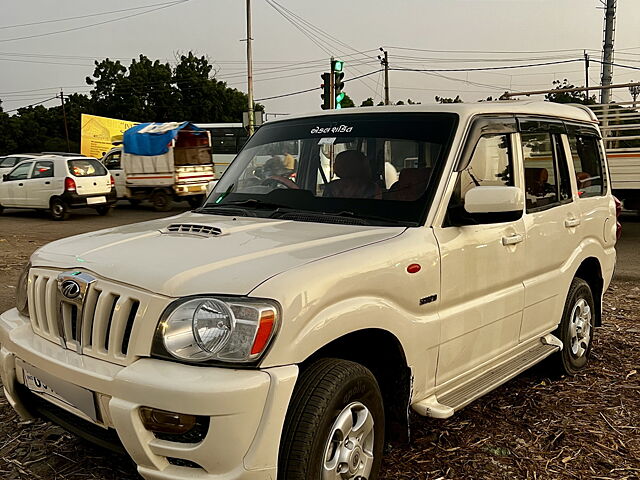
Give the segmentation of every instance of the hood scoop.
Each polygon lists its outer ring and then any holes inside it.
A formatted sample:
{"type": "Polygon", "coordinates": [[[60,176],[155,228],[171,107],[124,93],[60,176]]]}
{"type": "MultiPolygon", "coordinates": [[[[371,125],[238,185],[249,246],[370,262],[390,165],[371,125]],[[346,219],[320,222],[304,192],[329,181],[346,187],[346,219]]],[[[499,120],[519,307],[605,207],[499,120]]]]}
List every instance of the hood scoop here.
{"type": "Polygon", "coordinates": [[[194,236],[204,238],[216,237],[224,234],[223,233],[222,229],[218,227],[207,225],[188,223],[178,223],[174,224],[171,224],[160,230],[161,234],[186,236],[194,236]]]}

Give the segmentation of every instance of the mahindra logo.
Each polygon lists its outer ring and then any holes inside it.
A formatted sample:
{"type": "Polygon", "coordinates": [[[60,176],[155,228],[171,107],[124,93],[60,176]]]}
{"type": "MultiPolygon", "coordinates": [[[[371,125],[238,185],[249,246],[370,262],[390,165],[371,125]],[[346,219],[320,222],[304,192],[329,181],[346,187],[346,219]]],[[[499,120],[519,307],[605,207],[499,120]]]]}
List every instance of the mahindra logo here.
{"type": "Polygon", "coordinates": [[[81,291],[80,285],[76,281],[72,280],[64,280],[60,286],[60,290],[63,295],[64,296],[69,299],[75,299],[80,295],[81,291]]]}

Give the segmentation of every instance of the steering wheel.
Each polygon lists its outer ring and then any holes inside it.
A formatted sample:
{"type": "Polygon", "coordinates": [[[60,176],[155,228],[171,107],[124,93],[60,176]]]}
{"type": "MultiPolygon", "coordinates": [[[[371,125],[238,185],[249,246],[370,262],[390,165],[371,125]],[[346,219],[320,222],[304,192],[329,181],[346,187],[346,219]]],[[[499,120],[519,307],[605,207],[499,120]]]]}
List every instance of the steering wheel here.
{"type": "Polygon", "coordinates": [[[283,176],[275,175],[270,177],[269,177],[261,182],[261,185],[270,186],[276,188],[299,189],[300,187],[294,182],[290,179],[283,176]]]}

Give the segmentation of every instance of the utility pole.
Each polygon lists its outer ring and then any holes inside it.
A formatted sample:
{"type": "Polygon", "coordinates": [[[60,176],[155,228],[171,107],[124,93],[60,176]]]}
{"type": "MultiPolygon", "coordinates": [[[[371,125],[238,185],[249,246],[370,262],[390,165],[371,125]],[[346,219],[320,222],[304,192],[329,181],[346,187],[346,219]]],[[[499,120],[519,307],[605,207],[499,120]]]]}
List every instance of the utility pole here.
{"type": "Polygon", "coordinates": [[[246,0],[247,33],[247,69],[248,91],[248,128],[250,137],[254,134],[255,126],[254,110],[253,87],[252,58],[252,33],[251,10],[251,0],[246,0]]]}
{"type": "MultiPolygon", "coordinates": [[[[613,64],[615,22],[615,15],[617,0],[606,0],[604,37],[602,61],[601,86],[606,87],[612,84],[613,73],[613,64]]],[[[608,104],[611,100],[611,90],[606,88],[601,91],[601,104],[608,104]]]]}
{"type": "Polygon", "coordinates": [[[640,94],[640,85],[632,85],[634,86],[629,86],[629,91],[633,99],[633,109],[637,108],[636,107],[636,104],[637,98],[640,94]]]}
{"type": "Polygon", "coordinates": [[[589,56],[586,50],[584,50],[585,73],[585,90],[586,100],[588,100],[589,79],[589,56]]]}
{"type": "Polygon", "coordinates": [[[331,63],[330,68],[330,109],[335,109],[336,98],[335,97],[335,68],[334,57],[331,57],[330,62],[331,63]]]}
{"type": "Polygon", "coordinates": [[[64,101],[64,96],[62,88],[60,92],[60,96],[62,107],[63,116],[64,122],[65,131],[67,146],[67,152],[71,152],[70,143],[68,129],[66,113],[64,101]]]}
{"type": "Polygon", "coordinates": [[[380,50],[383,54],[383,56],[378,55],[378,60],[379,58],[381,64],[384,68],[385,73],[384,78],[384,84],[385,98],[384,102],[386,106],[390,104],[389,93],[389,69],[388,56],[388,52],[381,47],[380,46],[380,50]]]}

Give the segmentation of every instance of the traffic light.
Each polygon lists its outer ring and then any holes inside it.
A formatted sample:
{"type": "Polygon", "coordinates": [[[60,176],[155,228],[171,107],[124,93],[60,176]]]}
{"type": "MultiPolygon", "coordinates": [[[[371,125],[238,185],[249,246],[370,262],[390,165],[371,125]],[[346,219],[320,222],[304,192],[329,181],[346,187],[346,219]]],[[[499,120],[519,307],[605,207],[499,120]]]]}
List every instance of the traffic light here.
{"type": "Polygon", "coordinates": [[[344,86],[344,82],[343,80],[344,76],[344,72],[340,71],[334,71],[334,85],[335,105],[335,109],[342,109],[341,103],[345,96],[345,94],[342,90],[344,86]]]}
{"type": "Polygon", "coordinates": [[[344,62],[340,60],[332,60],[332,71],[335,72],[340,72],[343,70],[344,62]]]}
{"type": "Polygon", "coordinates": [[[328,72],[324,72],[321,76],[323,82],[321,86],[323,93],[321,93],[321,98],[323,102],[320,107],[324,110],[331,109],[331,86],[330,82],[331,78],[331,74],[328,72]]]}

